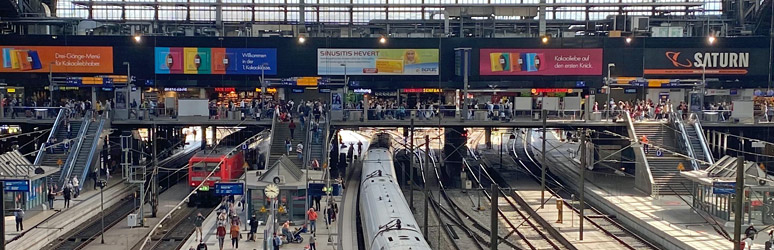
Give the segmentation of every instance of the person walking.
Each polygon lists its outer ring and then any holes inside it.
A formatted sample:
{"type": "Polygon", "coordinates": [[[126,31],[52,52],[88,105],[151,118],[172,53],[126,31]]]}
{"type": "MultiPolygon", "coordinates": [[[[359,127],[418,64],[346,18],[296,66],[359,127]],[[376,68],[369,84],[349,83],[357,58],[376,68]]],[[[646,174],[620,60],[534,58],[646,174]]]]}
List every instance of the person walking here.
{"type": "Polygon", "coordinates": [[[296,127],[296,125],[292,119],[291,119],[289,124],[288,127],[290,131],[290,137],[293,138],[294,138],[294,131],[296,127]]]}
{"type": "Polygon", "coordinates": [[[203,222],[205,219],[203,215],[199,212],[194,220],[195,228],[196,240],[198,241],[201,239],[203,239],[202,232],[202,226],[203,222]]]}
{"type": "Polygon", "coordinates": [[[358,141],[357,146],[357,150],[358,160],[361,156],[363,143],[361,142],[363,141],[358,141]]]}
{"type": "Polygon", "coordinates": [[[298,159],[303,163],[303,150],[304,146],[303,143],[299,142],[296,147],[296,150],[298,155],[298,159]]]}
{"type": "Polygon", "coordinates": [[[272,241],[273,245],[273,249],[275,250],[279,250],[282,243],[281,238],[276,234],[278,233],[274,233],[273,235],[273,239],[272,241]]]}
{"type": "Polygon", "coordinates": [[[315,236],[314,235],[310,235],[309,240],[309,250],[316,250],[315,236]]]}
{"type": "Polygon", "coordinates": [[[329,226],[332,222],[333,214],[333,208],[332,204],[329,203],[329,204],[325,210],[324,213],[326,216],[326,228],[329,228],[329,226]]]}
{"type": "Polygon", "coordinates": [[[49,209],[54,209],[54,202],[56,195],[55,188],[53,187],[49,187],[48,192],[48,197],[47,195],[48,201],[49,209]]]}
{"type": "Polygon", "coordinates": [[[17,232],[25,230],[24,229],[23,224],[24,212],[21,208],[17,208],[14,212],[14,214],[16,225],[16,230],[17,232]]]}
{"type": "Polygon", "coordinates": [[[249,232],[247,241],[255,241],[255,235],[257,231],[258,223],[257,219],[255,214],[253,214],[249,222],[250,230],[249,232]]]}
{"type": "Polygon", "coordinates": [[[289,155],[292,149],[291,138],[287,138],[289,139],[286,139],[285,144],[287,150],[287,154],[289,155]]]}
{"type": "Polygon", "coordinates": [[[648,154],[649,150],[649,141],[646,135],[642,135],[644,136],[641,136],[641,142],[643,145],[643,149],[645,154],[648,154]]]}
{"type": "Polygon", "coordinates": [[[72,192],[72,188],[71,184],[68,184],[63,190],[64,206],[64,208],[69,208],[70,204],[70,201],[72,192]]]}
{"type": "Polygon", "coordinates": [[[238,244],[240,236],[240,229],[238,224],[231,224],[230,232],[232,247],[234,249],[238,249],[238,244]]]}
{"type": "Polygon", "coordinates": [[[78,176],[76,175],[74,175],[71,182],[72,182],[73,186],[73,197],[76,198],[78,197],[80,192],[79,189],[79,183],[78,176]]]}
{"type": "Polygon", "coordinates": [[[223,224],[219,224],[216,230],[216,234],[218,241],[220,250],[223,250],[223,248],[226,232],[225,226],[223,224]]]}
{"type": "Polygon", "coordinates": [[[752,222],[749,227],[745,230],[746,242],[746,246],[748,250],[752,249],[752,247],[754,239],[758,232],[758,230],[754,228],[754,224],[752,222]]]}
{"type": "Polygon", "coordinates": [[[314,208],[309,208],[307,215],[310,222],[310,233],[314,235],[316,231],[316,220],[318,216],[318,215],[314,208]]]}
{"type": "Polygon", "coordinates": [[[99,170],[97,169],[90,174],[93,182],[94,183],[93,190],[96,190],[98,186],[98,176],[99,170]]]}

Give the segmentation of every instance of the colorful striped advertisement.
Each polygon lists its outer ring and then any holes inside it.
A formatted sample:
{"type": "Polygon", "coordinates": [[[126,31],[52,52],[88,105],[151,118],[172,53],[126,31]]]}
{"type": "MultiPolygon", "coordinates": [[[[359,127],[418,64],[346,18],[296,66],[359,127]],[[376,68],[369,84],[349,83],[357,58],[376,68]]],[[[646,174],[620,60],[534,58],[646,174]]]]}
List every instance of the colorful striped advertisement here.
{"type": "Polygon", "coordinates": [[[155,74],[250,74],[259,75],[263,73],[267,75],[276,75],[277,55],[276,49],[253,48],[211,48],[181,47],[155,47],[155,74]]]}

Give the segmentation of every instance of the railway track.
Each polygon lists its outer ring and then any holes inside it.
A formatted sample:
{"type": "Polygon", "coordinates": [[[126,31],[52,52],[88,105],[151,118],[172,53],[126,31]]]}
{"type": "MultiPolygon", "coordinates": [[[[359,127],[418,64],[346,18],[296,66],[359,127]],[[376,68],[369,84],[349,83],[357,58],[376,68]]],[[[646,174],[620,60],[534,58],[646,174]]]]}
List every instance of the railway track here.
{"type": "MultiPolygon", "coordinates": [[[[191,237],[194,230],[194,220],[197,214],[201,212],[204,217],[208,217],[211,212],[214,211],[214,208],[198,208],[185,206],[179,209],[173,217],[166,223],[168,230],[158,230],[157,233],[151,236],[151,240],[148,244],[145,249],[152,249],[167,250],[180,249],[183,244],[191,237]]],[[[139,249],[141,244],[137,244],[134,249],[139,249]]]]}
{"type": "MultiPolygon", "coordinates": [[[[519,237],[525,248],[534,250],[541,249],[553,249],[558,250],[564,248],[556,243],[557,240],[544,233],[547,231],[533,218],[525,213],[516,203],[510,195],[503,190],[503,188],[498,187],[498,196],[496,201],[492,201],[492,195],[488,189],[481,190],[488,201],[498,203],[498,212],[499,216],[509,229],[519,237]],[[521,228],[526,225],[527,227],[521,228]]],[[[480,186],[489,187],[492,183],[496,183],[481,164],[472,164],[464,159],[465,168],[469,173],[476,185],[481,184],[480,186]],[[479,179],[474,171],[478,170],[480,167],[483,178],[479,179]]]]}
{"type": "MultiPolygon", "coordinates": [[[[470,214],[457,204],[446,189],[441,181],[441,175],[437,166],[437,162],[434,151],[430,151],[429,163],[421,165],[424,166],[432,167],[431,176],[426,176],[423,168],[421,176],[423,185],[432,185],[435,190],[430,193],[430,198],[431,206],[439,221],[443,221],[442,217],[446,219],[447,223],[438,223],[444,225],[443,231],[452,242],[454,249],[467,249],[471,247],[482,250],[490,248],[490,231],[486,225],[480,223],[470,214]],[[465,235],[461,237],[454,228],[457,228],[465,235]],[[433,197],[433,192],[438,192],[438,197],[433,197]]],[[[501,246],[506,246],[512,249],[524,249],[506,239],[507,237],[498,236],[501,246]]]]}
{"type": "MultiPolygon", "coordinates": [[[[77,232],[59,240],[58,242],[54,242],[45,249],[72,250],[82,249],[90,243],[98,238],[102,231],[101,217],[95,217],[85,223],[83,227],[77,232]]],[[[124,220],[128,214],[135,210],[133,195],[123,197],[121,202],[106,209],[104,218],[105,222],[105,230],[124,220]]]]}
{"type": "MultiPolygon", "coordinates": [[[[586,207],[585,219],[592,225],[609,236],[622,246],[622,248],[633,250],[650,249],[659,249],[658,247],[633,233],[624,227],[612,217],[605,214],[593,207],[587,204],[586,207]]],[[[521,133],[517,133],[517,137],[509,151],[510,156],[520,165],[529,178],[539,182],[540,180],[537,174],[541,169],[540,164],[532,157],[531,146],[527,145],[526,137],[521,136],[521,133]]],[[[552,196],[563,197],[565,205],[571,208],[576,215],[580,215],[580,211],[574,206],[567,201],[572,199],[572,192],[557,180],[553,173],[547,172],[546,188],[552,196]]]]}
{"type": "MultiPolygon", "coordinates": [[[[433,191],[430,191],[428,197],[423,198],[428,199],[430,211],[424,211],[426,214],[432,212],[437,221],[439,226],[438,230],[443,231],[448,243],[454,250],[461,250],[460,243],[472,245],[476,246],[476,249],[485,250],[473,235],[472,231],[450,212],[444,209],[443,205],[433,195],[433,191]],[[462,230],[470,241],[460,238],[454,227],[462,230]]],[[[434,159],[430,156],[430,162],[422,162],[421,167],[420,176],[422,185],[426,185],[429,190],[443,190],[443,185],[440,181],[439,174],[434,159]],[[426,177],[425,167],[432,167],[434,174],[426,177]]],[[[399,134],[391,131],[387,131],[392,135],[394,144],[407,149],[411,146],[406,145],[399,139],[404,137],[399,134]]],[[[417,158],[423,161],[424,157],[420,148],[416,148],[418,152],[414,153],[417,158]]],[[[436,248],[441,245],[440,238],[437,244],[436,248]]],[[[430,225],[424,225],[426,228],[430,225]]]]}
{"type": "MultiPolygon", "coordinates": [[[[564,247],[557,244],[557,240],[545,234],[545,230],[537,221],[526,214],[517,204],[510,195],[503,190],[503,187],[498,187],[498,200],[496,201],[498,205],[498,215],[511,232],[508,236],[515,234],[519,239],[519,244],[522,248],[534,250],[541,249],[563,249],[564,247]],[[522,228],[525,224],[527,227],[522,228]]],[[[468,171],[469,176],[471,176],[475,186],[485,188],[481,191],[489,202],[493,202],[491,198],[490,190],[486,189],[493,183],[497,183],[482,164],[477,162],[481,161],[476,154],[474,149],[478,145],[483,137],[483,133],[479,133],[471,142],[468,149],[469,157],[463,158],[463,171],[468,171]],[[471,163],[468,158],[475,162],[471,163]]]]}

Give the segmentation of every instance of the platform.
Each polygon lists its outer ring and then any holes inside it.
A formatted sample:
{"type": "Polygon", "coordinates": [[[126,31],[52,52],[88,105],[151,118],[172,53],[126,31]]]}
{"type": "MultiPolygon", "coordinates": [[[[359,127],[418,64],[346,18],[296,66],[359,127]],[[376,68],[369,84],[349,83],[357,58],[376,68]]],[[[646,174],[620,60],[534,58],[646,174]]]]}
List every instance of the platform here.
{"type": "Polygon", "coordinates": [[[145,223],[146,227],[138,227],[132,228],[128,227],[126,220],[122,220],[117,224],[105,231],[105,242],[103,245],[98,238],[82,249],[87,250],[105,250],[128,249],[132,249],[137,243],[142,241],[150,230],[149,225],[156,225],[163,215],[174,209],[179,202],[184,199],[186,195],[190,192],[186,182],[182,182],[175,185],[159,195],[159,205],[156,218],[151,218],[151,208],[150,204],[145,204],[145,223]]]}
{"type": "MultiPolygon", "coordinates": [[[[333,223],[326,227],[323,212],[318,212],[319,216],[317,222],[316,243],[317,249],[336,249],[337,245],[337,223],[333,223]]],[[[265,224],[259,225],[256,235],[256,241],[246,241],[249,230],[249,226],[245,228],[246,221],[242,212],[237,210],[241,223],[240,228],[243,239],[238,242],[241,249],[264,249],[263,246],[265,224]]],[[[218,249],[218,241],[216,235],[216,213],[211,213],[205,220],[203,224],[203,240],[207,245],[208,249],[218,249]]],[[[304,240],[302,244],[294,243],[286,243],[282,245],[282,249],[304,249],[308,244],[311,234],[307,233],[301,233],[304,240]]],[[[193,234],[180,249],[187,249],[195,247],[199,244],[193,234]]],[[[224,245],[224,249],[233,249],[231,246],[231,237],[227,234],[224,245]]],[[[325,207],[329,204],[325,200],[321,200],[321,206],[325,207]]],[[[339,219],[346,219],[340,216],[346,216],[340,209],[339,219]]],[[[341,197],[334,197],[335,202],[339,202],[341,197]]],[[[294,228],[300,226],[291,226],[291,232],[294,228]]]]}
{"type": "MultiPolygon", "coordinates": [[[[633,230],[641,236],[667,249],[732,249],[732,243],[721,236],[686,204],[676,196],[661,196],[656,199],[634,189],[634,182],[633,178],[617,177],[597,174],[587,171],[585,184],[587,201],[604,212],[617,217],[620,222],[633,230]]],[[[551,167],[551,172],[556,174],[567,184],[577,187],[575,181],[578,177],[577,171],[579,164],[574,160],[569,159],[562,153],[577,148],[578,144],[561,144],[554,133],[548,133],[547,138],[547,148],[557,147],[557,150],[549,151],[546,158],[551,167]]],[[[540,145],[537,133],[532,133],[535,147],[540,145]]],[[[758,237],[758,246],[762,246],[762,239],[767,237],[758,237]]],[[[537,154],[538,150],[533,147],[533,151],[537,154]]],[[[730,234],[734,231],[725,228],[730,234]]],[[[691,199],[686,197],[687,202],[691,199]]]]}
{"type": "MultiPolygon", "coordinates": [[[[28,213],[24,221],[26,231],[19,233],[15,232],[15,223],[12,216],[5,218],[6,228],[7,249],[39,249],[53,241],[57,238],[76,228],[93,217],[99,215],[100,209],[100,194],[99,189],[93,190],[93,185],[89,180],[78,198],[71,200],[71,205],[69,209],[62,209],[64,201],[59,195],[55,201],[54,206],[55,210],[50,210],[38,211],[35,213],[28,213]]],[[[119,178],[114,177],[107,181],[109,187],[104,190],[104,206],[109,207],[121,201],[122,198],[130,194],[135,188],[126,184],[119,178]]]]}

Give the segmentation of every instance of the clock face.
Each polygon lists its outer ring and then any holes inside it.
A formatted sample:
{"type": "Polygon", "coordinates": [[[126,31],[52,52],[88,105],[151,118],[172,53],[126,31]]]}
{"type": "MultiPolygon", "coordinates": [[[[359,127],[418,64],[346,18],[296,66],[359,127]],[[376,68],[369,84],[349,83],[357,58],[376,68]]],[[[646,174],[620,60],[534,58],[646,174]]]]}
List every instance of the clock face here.
{"type": "Polygon", "coordinates": [[[273,199],[273,198],[277,197],[279,193],[279,187],[273,184],[269,184],[265,189],[265,195],[268,197],[273,199]]]}

